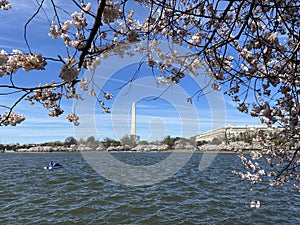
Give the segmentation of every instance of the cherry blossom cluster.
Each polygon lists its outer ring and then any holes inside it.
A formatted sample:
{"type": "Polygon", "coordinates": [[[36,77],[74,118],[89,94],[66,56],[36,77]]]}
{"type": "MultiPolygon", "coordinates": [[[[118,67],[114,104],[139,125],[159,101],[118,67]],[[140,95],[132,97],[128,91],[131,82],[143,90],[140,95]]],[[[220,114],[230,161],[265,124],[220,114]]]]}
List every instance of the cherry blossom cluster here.
{"type": "Polygon", "coordinates": [[[72,123],[76,126],[80,125],[79,124],[79,117],[74,113],[67,115],[67,120],[72,123]]]}
{"type": "Polygon", "coordinates": [[[11,126],[15,126],[20,123],[24,121],[25,119],[24,115],[20,114],[17,114],[13,112],[9,112],[11,113],[4,113],[1,115],[0,116],[0,126],[6,126],[10,125],[11,126]]]}
{"type": "MultiPolygon", "coordinates": [[[[261,169],[259,163],[258,163],[246,158],[244,155],[240,155],[241,160],[246,168],[251,170],[245,173],[241,172],[233,171],[233,174],[238,175],[243,179],[245,179],[251,182],[251,184],[253,184],[262,182],[261,176],[266,175],[266,174],[265,170],[261,169]]],[[[256,158],[260,157],[259,153],[252,152],[254,153],[250,154],[256,158]]]]}
{"type": "Polygon", "coordinates": [[[9,1],[7,0],[1,0],[0,4],[0,8],[4,10],[9,10],[11,7],[11,5],[9,1]]]}
{"type": "Polygon", "coordinates": [[[44,70],[47,63],[46,62],[42,55],[40,54],[37,55],[32,53],[32,54],[27,55],[19,50],[15,50],[10,54],[3,50],[1,50],[0,53],[0,77],[6,74],[6,75],[10,75],[16,73],[18,69],[22,68],[23,70],[27,72],[33,70],[44,70]]]}
{"type": "Polygon", "coordinates": [[[100,65],[101,61],[100,62],[100,57],[91,57],[90,59],[86,60],[86,66],[88,70],[92,71],[96,70],[96,68],[100,65]]]}
{"type": "Polygon", "coordinates": [[[113,95],[111,93],[107,92],[105,94],[104,92],[104,96],[107,100],[111,100],[113,97],[113,95]]]}
{"type": "Polygon", "coordinates": [[[40,88],[35,89],[33,95],[27,97],[27,99],[32,105],[36,102],[40,103],[44,107],[49,110],[49,116],[54,117],[60,116],[63,112],[63,111],[60,106],[60,100],[62,99],[63,93],[62,93],[58,91],[57,93],[57,87],[50,84],[46,84],[45,86],[40,85],[40,88]]]}
{"type": "Polygon", "coordinates": [[[82,81],[80,81],[78,86],[83,90],[86,91],[88,90],[88,81],[86,77],[85,77],[80,80],[82,81]]]}
{"type": "Polygon", "coordinates": [[[88,25],[85,17],[85,13],[88,13],[91,8],[91,4],[89,3],[85,5],[84,5],[81,12],[74,12],[71,14],[71,18],[70,20],[66,20],[63,24],[56,24],[53,20],[50,26],[49,36],[55,39],[62,38],[64,41],[66,46],[69,47],[71,46],[77,49],[83,47],[84,45],[85,35],[84,37],[83,31],[87,25],[88,25]],[[72,28],[76,29],[74,30],[74,32],[72,28]]]}
{"type": "Polygon", "coordinates": [[[106,1],[106,6],[103,13],[103,22],[107,24],[113,23],[114,22],[119,18],[121,14],[120,3],[116,1],[114,1],[108,0],[110,1],[106,1]]]}
{"type": "Polygon", "coordinates": [[[249,159],[245,156],[241,154],[240,157],[244,165],[246,170],[245,172],[238,171],[233,171],[234,174],[239,176],[243,179],[249,180],[253,184],[263,182],[267,182],[268,186],[290,184],[295,190],[299,191],[299,181],[300,175],[298,169],[300,165],[300,152],[299,134],[293,134],[293,132],[285,130],[286,128],[281,127],[279,128],[274,128],[268,131],[259,132],[257,140],[264,148],[264,152],[258,151],[251,151],[250,154],[251,159],[249,159]],[[264,165],[264,169],[260,169],[262,165],[264,165]],[[289,137],[289,135],[293,135],[293,137],[289,137]]]}
{"type": "MultiPolygon", "coordinates": [[[[204,69],[205,68],[203,60],[199,59],[197,55],[181,55],[177,49],[170,49],[166,51],[165,49],[161,49],[160,44],[162,43],[159,41],[154,41],[147,42],[147,47],[143,47],[144,43],[139,43],[134,45],[134,49],[136,52],[143,53],[147,55],[147,62],[149,69],[155,68],[161,71],[161,75],[156,79],[159,84],[168,85],[177,84],[188,74],[189,74],[195,77],[198,75],[200,69],[204,69]]],[[[219,85],[215,82],[214,88],[219,89],[219,85]]]]}
{"type": "MultiPolygon", "coordinates": [[[[102,109],[102,112],[105,113],[109,113],[111,112],[109,107],[107,107],[106,108],[105,103],[103,100],[99,100],[97,97],[97,99],[102,109]]],[[[112,94],[108,92],[104,92],[103,96],[106,100],[110,100],[114,97],[113,96],[112,94]]]]}
{"type": "Polygon", "coordinates": [[[61,71],[59,75],[59,76],[63,81],[70,82],[76,80],[78,76],[78,74],[80,70],[75,66],[75,62],[76,62],[74,58],[70,59],[68,59],[68,63],[63,64],[61,71]]]}

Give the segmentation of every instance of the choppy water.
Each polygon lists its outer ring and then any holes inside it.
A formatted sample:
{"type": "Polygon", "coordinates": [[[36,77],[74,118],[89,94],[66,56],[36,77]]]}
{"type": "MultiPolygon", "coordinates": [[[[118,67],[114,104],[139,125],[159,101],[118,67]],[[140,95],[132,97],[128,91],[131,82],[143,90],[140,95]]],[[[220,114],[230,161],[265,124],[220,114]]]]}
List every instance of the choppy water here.
{"type": "MultiPolygon", "coordinates": [[[[299,193],[281,188],[263,189],[249,193],[245,187],[246,183],[230,173],[234,169],[238,169],[241,165],[239,160],[235,155],[225,154],[219,154],[209,168],[201,172],[197,169],[202,154],[195,154],[186,166],[172,177],[160,183],[146,186],[127,186],[114,183],[102,177],[91,168],[79,153],[20,154],[16,153],[0,153],[0,224],[137,224],[300,224],[300,211],[299,193]],[[43,167],[52,159],[63,164],[65,168],[54,170],[44,170],[43,167]],[[260,209],[249,208],[249,202],[253,199],[260,199],[261,205],[260,209]]],[[[138,162],[156,162],[167,157],[167,153],[115,153],[116,157],[125,162],[134,164],[138,162]]]]}

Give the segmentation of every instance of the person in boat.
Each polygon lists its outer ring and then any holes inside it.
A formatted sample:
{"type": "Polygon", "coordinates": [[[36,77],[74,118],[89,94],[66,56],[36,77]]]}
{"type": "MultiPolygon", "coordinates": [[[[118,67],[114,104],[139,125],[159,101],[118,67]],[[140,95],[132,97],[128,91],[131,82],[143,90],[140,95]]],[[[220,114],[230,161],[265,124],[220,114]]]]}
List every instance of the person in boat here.
{"type": "Polygon", "coordinates": [[[49,161],[51,162],[48,164],[48,167],[54,167],[56,163],[52,162],[54,161],[49,161]]]}
{"type": "Polygon", "coordinates": [[[50,161],[49,165],[48,163],[48,168],[51,167],[62,167],[62,165],[58,163],[53,162],[55,161],[50,161]]]}

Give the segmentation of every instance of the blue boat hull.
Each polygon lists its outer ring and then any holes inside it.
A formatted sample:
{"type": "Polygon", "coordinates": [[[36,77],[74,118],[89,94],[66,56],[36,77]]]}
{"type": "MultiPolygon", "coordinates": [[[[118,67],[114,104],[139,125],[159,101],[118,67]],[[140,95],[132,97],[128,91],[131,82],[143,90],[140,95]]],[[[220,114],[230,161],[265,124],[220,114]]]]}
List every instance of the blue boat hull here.
{"type": "Polygon", "coordinates": [[[54,169],[63,168],[63,166],[61,165],[58,165],[54,166],[50,166],[44,167],[44,169],[48,169],[49,170],[54,169]]]}

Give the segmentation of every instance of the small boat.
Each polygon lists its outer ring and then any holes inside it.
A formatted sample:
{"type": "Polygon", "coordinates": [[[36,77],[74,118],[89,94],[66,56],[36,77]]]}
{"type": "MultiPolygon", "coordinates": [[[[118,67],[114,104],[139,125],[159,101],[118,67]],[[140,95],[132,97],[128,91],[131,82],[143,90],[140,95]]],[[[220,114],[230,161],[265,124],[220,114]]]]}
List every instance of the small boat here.
{"type": "Polygon", "coordinates": [[[49,166],[44,167],[44,169],[48,169],[49,170],[54,169],[63,168],[63,165],[62,165],[58,163],[54,163],[54,164],[49,165],[51,164],[47,165],[49,166]]]}

